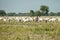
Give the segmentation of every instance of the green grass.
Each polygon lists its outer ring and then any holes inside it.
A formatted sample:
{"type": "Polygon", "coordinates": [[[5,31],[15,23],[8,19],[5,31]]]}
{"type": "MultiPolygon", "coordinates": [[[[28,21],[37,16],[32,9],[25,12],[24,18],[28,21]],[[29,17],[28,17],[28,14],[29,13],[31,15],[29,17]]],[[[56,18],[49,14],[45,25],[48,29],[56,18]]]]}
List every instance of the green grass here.
{"type": "Polygon", "coordinates": [[[9,22],[11,23],[7,22],[0,21],[0,40],[60,40],[60,22],[46,22],[48,23],[42,22],[24,22],[26,23],[22,22],[9,22]]]}

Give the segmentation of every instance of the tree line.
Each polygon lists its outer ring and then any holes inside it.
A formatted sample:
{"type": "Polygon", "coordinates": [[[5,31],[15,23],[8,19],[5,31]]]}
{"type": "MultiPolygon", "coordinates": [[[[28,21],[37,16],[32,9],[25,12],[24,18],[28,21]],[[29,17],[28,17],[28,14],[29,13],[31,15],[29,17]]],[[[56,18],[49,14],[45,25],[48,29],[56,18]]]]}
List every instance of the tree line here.
{"type": "Polygon", "coordinates": [[[30,10],[30,12],[28,13],[17,13],[13,12],[7,13],[3,10],[0,10],[0,16],[60,16],[60,12],[54,13],[56,12],[49,12],[49,7],[45,5],[41,5],[40,8],[40,10],[34,11],[35,10],[30,10]]]}

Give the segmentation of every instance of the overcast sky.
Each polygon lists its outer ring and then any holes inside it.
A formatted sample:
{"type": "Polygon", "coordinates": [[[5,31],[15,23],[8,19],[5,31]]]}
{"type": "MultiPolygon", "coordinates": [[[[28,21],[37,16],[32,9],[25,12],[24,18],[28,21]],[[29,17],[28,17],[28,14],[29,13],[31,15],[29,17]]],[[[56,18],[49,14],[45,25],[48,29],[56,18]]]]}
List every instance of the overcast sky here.
{"type": "Polygon", "coordinates": [[[45,5],[49,6],[49,10],[55,12],[60,12],[60,0],[0,0],[0,10],[5,10],[7,12],[17,12],[15,13],[24,12],[22,13],[27,12],[31,11],[29,10],[35,10],[33,11],[39,10],[41,5],[45,5]]]}

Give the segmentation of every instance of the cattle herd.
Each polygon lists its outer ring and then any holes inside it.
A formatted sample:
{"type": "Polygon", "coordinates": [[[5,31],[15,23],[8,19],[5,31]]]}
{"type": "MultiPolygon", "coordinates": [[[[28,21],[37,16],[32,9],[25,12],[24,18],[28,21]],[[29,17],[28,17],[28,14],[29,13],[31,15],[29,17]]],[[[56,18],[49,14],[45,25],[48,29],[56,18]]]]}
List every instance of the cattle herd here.
{"type": "Polygon", "coordinates": [[[28,17],[21,16],[23,17],[0,17],[0,21],[3,20],[1,21],[8,22],[12,21],[23,22],[32,22],[37,20],[37,22],[43,22],[41,21],[50,22],[60,22],[60,17],[34,17],[26,16],[28,17]]]}

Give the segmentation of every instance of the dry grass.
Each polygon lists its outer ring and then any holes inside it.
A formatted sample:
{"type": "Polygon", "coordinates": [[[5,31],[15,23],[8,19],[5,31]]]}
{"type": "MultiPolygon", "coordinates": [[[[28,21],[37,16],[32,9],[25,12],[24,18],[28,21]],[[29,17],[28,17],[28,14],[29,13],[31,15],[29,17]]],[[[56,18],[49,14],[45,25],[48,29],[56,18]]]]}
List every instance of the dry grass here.
{"type": "Polygon", "coordinates": [[[60,40],[60,22],[46,22],[48,23],[42,22],[37,23],[39,22],[24,22],[26,23],[20,22],[9,22],[11,23],[7,22],[4,22],[0,21],[0,40],[60,40]]]}

